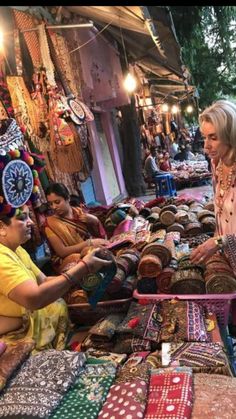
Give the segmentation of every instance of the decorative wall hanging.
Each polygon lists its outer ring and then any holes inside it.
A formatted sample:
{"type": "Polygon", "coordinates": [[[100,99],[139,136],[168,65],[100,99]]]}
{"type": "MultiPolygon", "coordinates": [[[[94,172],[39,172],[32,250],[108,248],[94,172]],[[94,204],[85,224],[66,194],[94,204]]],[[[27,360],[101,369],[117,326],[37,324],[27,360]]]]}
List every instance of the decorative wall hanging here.
{"type": "Polygon", "coordinates": [[[7,203],[11,205],[13,208],[17,208],[23,206],[30,198],[33,188],[34,182],[32,172],[30,168],[24,161],[20,160],[14,160],[9,162],[3,170],[2,181],[3,190],[7,203]]]}
{"type": "Polygon", "coordinates": [[[38,166],[32,155],[24,150],[11,150],[3,156],[0,156],[1,179],[0,184],[0,213],[12,217],[15,213],[16,209],[29,202],[34,203],[39,197],[39,188],[40,182],[38,176],[38,166]]]}

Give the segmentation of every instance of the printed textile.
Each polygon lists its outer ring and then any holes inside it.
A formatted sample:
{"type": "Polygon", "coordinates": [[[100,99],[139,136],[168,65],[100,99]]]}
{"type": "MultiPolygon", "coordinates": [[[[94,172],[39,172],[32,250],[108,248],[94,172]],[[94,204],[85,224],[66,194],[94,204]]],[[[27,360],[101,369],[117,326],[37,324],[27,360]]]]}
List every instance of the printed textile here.
{"type": "Polygon", "coordinates": [[[88,418],[93,419],[97,418],[99,412],[105,400],[116,373],[116,366],[112,363],[105,363],[103,364],[100,363],[91,365],[87,364],[77,379],[75,384],[71,390],[67,393],[58,409],[54,413],[51,417],[55,419],[67,418],[70,419],[83,419],[88,418]]]}
{"type": "Polygon", "coordinates": [[[151,373],[147,406],[145,414],[145,419],[190,419],[192,410],[193,400],[193,392],[192,369],[185,367],[177,367],[175,368],[157,369],[152,370],[151,373]]]}
{"type": "Polygon", "coordinates": [[[63,396],[74,382],[86,360],[85,354],[67,351],[57,351],[53,349],[49,349],[30,357],[23,365],[19,371],[10,382],[6,388],[0,399],[0,417],[10,416],[34,418],[48,418],[49,414],[58,406],[63,396]]]}
{"type": "Polygon", "coordinates": [[[99,419],[108,418],[118,419],[122,417],[132,419],[139,418],[143,418],[146,405],[149,376],[149,366],[143,362],[142,364],[134,366],[124,365],[121,369],[114,383],[111,387],[106,400],[98,416],[99,419]]]}
{"type": "Polygon", "coordinates": [[[235,417],[236,405],[236,378],[215,374],[210,374],[200,373],[198,374],[194,374],[193,380],[194,386],[194,401],[191,419],[200,419],[204,418],[211,419],[231,419],[235,417]]]}

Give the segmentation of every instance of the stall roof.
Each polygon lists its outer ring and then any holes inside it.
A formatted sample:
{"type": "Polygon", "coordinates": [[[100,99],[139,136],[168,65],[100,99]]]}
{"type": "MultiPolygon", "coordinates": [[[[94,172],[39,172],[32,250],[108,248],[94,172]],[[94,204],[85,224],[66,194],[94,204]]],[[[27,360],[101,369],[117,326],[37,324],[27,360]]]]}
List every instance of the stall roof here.
{"type": "Polygon", "coordinates": [[[92,20],[99,29],[108,24],[109,24],[103,34],[109,33],[118,43],[122,45],[122,35],[125,46],[125,49],[130,63],[135,63],[139,65],[144,69],[145,73],[169,80],[179,82],[184,80],[183,71],[183,63],[181,57],[181,49],[177,39],[174,26],[169,8],[165,6],[66,6],[63,7],[69,11],[92,20]]]}

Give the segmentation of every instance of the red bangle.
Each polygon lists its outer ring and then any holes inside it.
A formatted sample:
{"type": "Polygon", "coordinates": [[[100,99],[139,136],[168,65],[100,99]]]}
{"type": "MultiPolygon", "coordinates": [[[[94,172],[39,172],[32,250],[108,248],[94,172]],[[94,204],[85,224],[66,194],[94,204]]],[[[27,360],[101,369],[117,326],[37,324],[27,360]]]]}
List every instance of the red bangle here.
{"type": "Polygon", "coordinates": [[[88,264],[82,259],[79,261],[84,264],[87,270],[88,275],[90,272],[90,270],[88,264]]]}

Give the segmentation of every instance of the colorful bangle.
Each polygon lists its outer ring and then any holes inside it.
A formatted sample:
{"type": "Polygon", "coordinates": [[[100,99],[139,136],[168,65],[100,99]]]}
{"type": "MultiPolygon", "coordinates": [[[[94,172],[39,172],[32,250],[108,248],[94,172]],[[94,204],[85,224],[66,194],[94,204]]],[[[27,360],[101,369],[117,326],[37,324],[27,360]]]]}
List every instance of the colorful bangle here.
{"type": "Polygon", "coordinates": [[[79,262],[83,263],[85,266],[87,270],[87,274],[90,274],[90,270],[88,265],[82,258],[79,262]]]}

